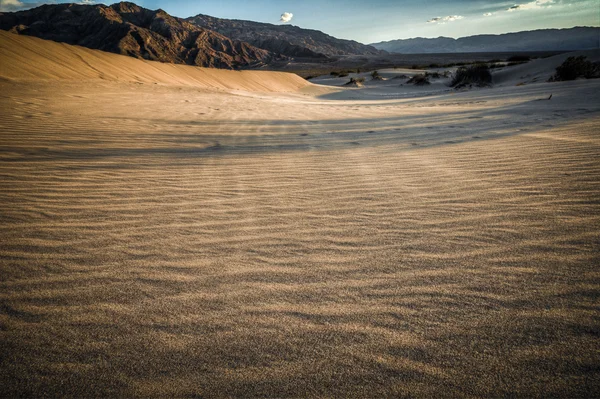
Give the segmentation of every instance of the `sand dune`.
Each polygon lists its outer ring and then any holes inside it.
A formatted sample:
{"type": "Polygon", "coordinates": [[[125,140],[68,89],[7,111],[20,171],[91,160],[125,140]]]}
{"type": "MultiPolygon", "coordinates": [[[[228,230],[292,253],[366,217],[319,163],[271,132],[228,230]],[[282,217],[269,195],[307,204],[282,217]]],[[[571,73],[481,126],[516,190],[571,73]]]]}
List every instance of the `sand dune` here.
{"type": "Polygon", "coordinates": [[[130,57],[29,37],[12,34],[4,31],[0,31],[0,58],[2,62],[0,69],[0,78],[12,80],[80,80],[99,79],[113,81],[183,85],[188,87],[273,92],[295,91],[311,84],[294,74],[273,72],[251,71],[233,71],[187,66],[140,60],[130,57]]]}
{"type": "Polygon", "coordinates": [[[2,80],[0,91],[0,397],[42,397],[600,397],[599,347],[600,115],[600,81],[533,84],[411,98],[374,99],[357,89],[338,89],[340,101],[303,93],[258,93],[251,90],[293,90],[296,80],[286,75],[211,71],[161,65],[25,38],[19,56],[10,35],[2,33],[2,80]],[[229,86],[248,91],[214,91],[229,86]],[[258,86],[265,75],[269,86],[258,86]]]}

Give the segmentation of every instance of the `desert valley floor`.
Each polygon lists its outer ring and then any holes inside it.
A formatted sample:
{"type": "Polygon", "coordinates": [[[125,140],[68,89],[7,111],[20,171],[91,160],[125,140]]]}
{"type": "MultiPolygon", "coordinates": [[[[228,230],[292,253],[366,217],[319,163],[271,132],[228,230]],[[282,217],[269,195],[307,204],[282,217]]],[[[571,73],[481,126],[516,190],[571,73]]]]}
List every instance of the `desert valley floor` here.
{"type": "Polygon", "coordinates": [[[198,87],[198,79],[186,83],[185,67],[166,66],[171,72],[153,81],[149,62],[96,52],[99,60],[76,80],[65,68],[44,67],[44,79],[32,79],[27,70],[43,65],[43,41],[25,38],[32,54],[16,51],[8,34],[3,34],[0,98],[0,396],[136,397],[591,397],[600,395],[600,80],[527,84],[414,96],[368,96],[364,90],[312,85],[293,75],[218,71],[227,84],[198,87]],[[113,79],[106,72],[119,57],[137,66],[113,79]]]}

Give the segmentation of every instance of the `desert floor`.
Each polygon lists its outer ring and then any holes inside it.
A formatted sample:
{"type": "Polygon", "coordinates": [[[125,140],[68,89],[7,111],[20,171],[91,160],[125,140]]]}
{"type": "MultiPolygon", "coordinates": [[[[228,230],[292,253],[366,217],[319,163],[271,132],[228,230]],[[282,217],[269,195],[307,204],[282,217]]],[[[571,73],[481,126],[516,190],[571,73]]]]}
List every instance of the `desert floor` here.
{"type": "Polygon", "coordinates": [[[192,88],[173,85],[103,81],[1,81],[0,90],[0,396],[129,397],[459,397],[537,396],[587,397],[600,396],[600,135],[600,81],[545,83],[373,100],[359,91],[308,86],[292,94],[192,88]]]}

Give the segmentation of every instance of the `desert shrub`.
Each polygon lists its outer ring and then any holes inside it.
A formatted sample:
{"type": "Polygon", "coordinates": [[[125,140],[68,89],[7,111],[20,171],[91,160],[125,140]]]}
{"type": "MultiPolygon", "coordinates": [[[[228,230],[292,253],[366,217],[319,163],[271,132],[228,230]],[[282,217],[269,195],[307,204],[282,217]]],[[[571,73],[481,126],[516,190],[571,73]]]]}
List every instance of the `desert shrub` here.
{"type": "Polygon", "coordinates": [[[339,76],[339,72],[333,71],[329,74],[332,76],[338,77],[339,76]]]}
{"type": "Polygon", "coordinates": [[[365,79],[366,78],[361,77],[359,78],[355,78],[351,77],[349,81],[345,84],[348,85],[358,85],[364,83],[365,79]]]}
{"type": "Polygon", "coordinates": [[[556,68],[556,74],[550,79],[553,81],[561,81],[574,80],[581,77],[588,79],[591,78],[600,78],[600,64],[589,61],[586,56],[581,56],[575,57],[573,56],[566,59],[561,65],[556,68]]]}
{"type": "Polygon", "coordinates": [[[413,64],[411,67],[411,69],[418,70],[416,69],[421,69],[419,65],[413,64]]]}
{"type": "Polygon", "coordinates": [[[402,74],[401,75],[397,75],[392,78],[392,79],[396,80],[394,79],[407,79],[409,78],[408,75],[402,74]]]}
{"type": "Polygon", "coordinates": [[[425,74],[418,74],[416,75],[415,75],[406,82],[408,84],[413,84],[419,86],[425,85],[429,85],[430,84],[429,77],[425,74]]]}
{"type": "Polygon", "coordinates": [[[491,84],[492,78],[491,74],[487,65],[483,64],[477,64],[467,67],[462,67],[457,70],[452,79],[451,86],[456,88],[463,87],[468,85],[485,86],[491,84]]]}
{"type": "Polygon", "coordinates": [[[345,77],[349,76],[349,73],[345,72],[342,72],[338,74],[338,77],[345,77]]]}
{"type": "Polygon", "coordinates": [[[380,75],[378,71],[376,70],[371,73],[372,80],[379,81],[384,80],[380,75]]]}
{"type": "Polygon", "coordinates": [[[436,63],[432,63],[431,65],[430,63],[428,67],[433,69],[434,68],[440,68],[440,65],[436,63]]]}
{"type": "Polygon", "coordinates": [[[531,57],[527,55],[513,55],[506,60],[509,62],[517,62],[521,63],[530,61],[531,59],[531,57]]]}

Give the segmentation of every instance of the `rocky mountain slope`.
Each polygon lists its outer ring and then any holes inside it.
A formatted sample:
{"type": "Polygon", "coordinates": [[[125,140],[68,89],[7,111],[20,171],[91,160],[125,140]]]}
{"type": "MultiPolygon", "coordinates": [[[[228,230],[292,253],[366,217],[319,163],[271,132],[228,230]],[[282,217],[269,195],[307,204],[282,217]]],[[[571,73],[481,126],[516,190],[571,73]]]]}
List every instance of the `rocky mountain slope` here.
{"type": "Polygon", "coordinates": [[[388,52],[410,54],[433,53],[497,52],[516,51],[563,51],[593,49],[600,47],[600,28],[594,27],[577,27],[568,29],[546,29],[531,31],[526,31],[497,35],[477,35],[455,39],[446,37],[432,38],[416,38],[375,43],[371,46],[388,52]]]}
{"type": "Polygon", "coordinates": [[[273,52],[295,57],[301,56],[306,57],[316,57],[346,55],[373,55],[383,53],[372,46],[365,45],[354,41],[335,38],[320,31],[300,28],[292,25],[276,25],[251,21],[222,19],[200,14],[185,20],[198,26],[213,30],[231,38],[244,41],[256,46],[273,52]]]}
{"type": "Polygon", "coordinates": [[[0,29],[51,40],[150,60],[207,67],[232,68],[254,66],[270,62],[278,56],[268,51],[238,40],[233,40],[218,33],[192,24],[170,15],[162,10],[152,11],[127,2],[122,2],[111,6],[67,4],[46,5],[29,10],[13,13],[0,13],[0,29]]]}

